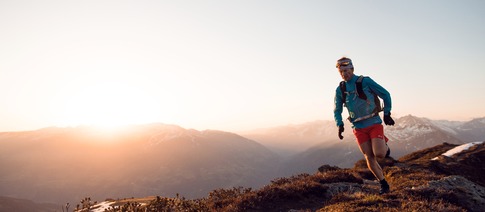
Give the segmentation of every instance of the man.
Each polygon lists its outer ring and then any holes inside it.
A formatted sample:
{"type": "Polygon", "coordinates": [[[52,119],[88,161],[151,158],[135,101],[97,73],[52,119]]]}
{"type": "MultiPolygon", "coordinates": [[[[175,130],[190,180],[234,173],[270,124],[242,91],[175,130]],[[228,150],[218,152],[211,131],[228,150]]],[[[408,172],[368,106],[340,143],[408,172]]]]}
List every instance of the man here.
{"type": "Polygon", "coordinates": [[[360,150],[364,155],[367,162],[367,166],[379,181],[381,186],[380,195],[390,191],[389,185],[385,179],[382,169],[378,163],[376,158],[381,158],[388,157],[390,153],[390,149],[387,145],[387,139],[384,135],[382,121],[378,113],[382,110],[378,97],[384,101],[384,123],[387,125],[394,125],[394,121],[391,117],[391,98],[389,92],[370,78],[354,75],[354,68],[351,59],[342,56],[337,62],[336,66],[343,80],[340,85],[336,90],[335,99],[334,117],[339,130],[339,138],[343,140],[342,132],[344,132],[344,124],[342,117],[343,106],[347,107],[349,114],[349,120],[352,124],[353,132],[357,140],[360,150]]]}

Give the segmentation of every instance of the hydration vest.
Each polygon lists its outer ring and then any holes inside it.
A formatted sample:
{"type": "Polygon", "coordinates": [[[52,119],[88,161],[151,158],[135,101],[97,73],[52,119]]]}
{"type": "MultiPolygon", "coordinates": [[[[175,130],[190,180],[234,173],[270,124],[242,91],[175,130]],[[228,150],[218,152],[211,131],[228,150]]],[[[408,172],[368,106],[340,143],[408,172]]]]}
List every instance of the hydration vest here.
{"type": "MultiPolygon", "coordinates": [[[[348,119],[351,123],[356,122],[364,120],[379,115],[379,112],[383,111],[383,108],[380,102],[380,100],[378,96],[371,89],[370,93],[375,96],[374,97],[375,108],[373,110],[371,114],[364,115],[360,117],[348,117],[348,119]]],[[[359,98],[365,101],[367,101],[367,96],[364,92],[362,84],[362,82],[365,77],[361,75],[362,76],[359,76],[356,82],[356,86],[357,94],[359,98]]],[[[348,93],[346,89],[346,83],[345,81],[341,81],[339,86],[342,94],[342,99],[345,107],[347,107],[346,102],[347,93],[348,93]]]]}

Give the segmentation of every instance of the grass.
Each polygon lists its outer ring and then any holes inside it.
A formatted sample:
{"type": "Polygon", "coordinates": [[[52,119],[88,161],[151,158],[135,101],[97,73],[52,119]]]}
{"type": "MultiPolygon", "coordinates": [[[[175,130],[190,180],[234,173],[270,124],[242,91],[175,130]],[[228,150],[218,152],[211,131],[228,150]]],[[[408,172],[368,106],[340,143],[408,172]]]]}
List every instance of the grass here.
{"type": "Polygon", "coordinates": [[[358,161],[353,169],[342,169],[326,165],[321,167],[315,174],[302,174],[284,178],[275,179],[269,184],[260,189],[256,190],[249,188],[238,187],[227,189],[218,189],[213,191],[205,198],[190,200],[180,197],[173,198],[153,197],[144,199],[120,201],[109,211],[287,211],[291,210],[308,211],[423,211],[466,211],[451,191],[438,188],[425,187],[429,182],[439,180],[447,175],[433,170],[433,163],[429,160],[442,152],[454,146],[445,144],[437,147],[435,151],[429,149],[403,157],[398,161],[391,159],[382,161],[386,178],[391,187],[391,192],[383,195],[378,195],[379,185],[367,169],[364,161],[358,161]],[[135,203],[136,201],[146,203],[145,205],[135,203]]]}

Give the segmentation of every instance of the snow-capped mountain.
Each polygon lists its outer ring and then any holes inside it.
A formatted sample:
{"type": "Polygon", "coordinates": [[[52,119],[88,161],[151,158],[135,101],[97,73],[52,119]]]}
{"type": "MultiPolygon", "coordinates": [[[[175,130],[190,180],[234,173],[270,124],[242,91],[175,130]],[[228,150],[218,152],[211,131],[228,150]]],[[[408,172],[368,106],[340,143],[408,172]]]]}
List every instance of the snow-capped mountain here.
{"type": "Polygon", "coordinates": [[[464,123],[458,127],[459,137],[467,141],[481,141],[485,140],[485,117],[483,118],[478,118],[464,123]]]}
{"type": "Polygon", "coordinates": [[[460,138],[458,133],[454,133],[453,128],[449,127],[442,127],[445,125],[437,125],[429,119],[416,117],[411,115],[397,118],[395,126],[385,126],[385,134],[390,140],[389,145],[393,147],[395,156],[401,156],[405,154],[440,144],[444,142],[456,144],[462,144],[466,142],[460,138]]]}
{"type": "Polygon", "coordinates": [[[432,123],[439,128],[452,134],[459,138],[468,142],[478,141],[485,140],[485,117],[481,118],[477,118],[469,121],[459,122],[461,121],[434,120],[431,120],[432,123]]]}
{"type": "MultiPolygon", "coordinates": [[[[287,147],[286,151],[289,158],[285,167],[285,173],[292,173],[305,172],[312,173],[322,164],[336,165],[342,167],[352,167],[356,160],[363,158],[362,154],[357,145],[349,123],[346,122],[346,126],[344,134],[344,140],[339,140],[337,136],[337,128],[332,121],[316,121],[298,125],[293,125],[264,130],[260,130],[256,133],[243,135],[251,138],[274,150],[274,145],[278,148],[276,151],[287,147]],[[298,149],[293,147],[298,145],[298,149]],[[307,149],[303,151],[298,151],[302,149],[307,149]],[[287,143],[292,145],[285,146],[287,143]],[[282,141],[278,143],[278,139],[282,141]]],[[[393,126],[385,126],[385,135],[390,139],[389,144],[391,148],[391,156],[396,158],[415,151],[441,144],[445,142],[455,144],[462,144],[466,142],[485,140],[485,123],[484,119],[476,119],[469,122],[443,121],[436,121],[410,115],[394,119],[397,123],[393,126]],[[472,135],[474,140],[469,140],[472,135]]]]}

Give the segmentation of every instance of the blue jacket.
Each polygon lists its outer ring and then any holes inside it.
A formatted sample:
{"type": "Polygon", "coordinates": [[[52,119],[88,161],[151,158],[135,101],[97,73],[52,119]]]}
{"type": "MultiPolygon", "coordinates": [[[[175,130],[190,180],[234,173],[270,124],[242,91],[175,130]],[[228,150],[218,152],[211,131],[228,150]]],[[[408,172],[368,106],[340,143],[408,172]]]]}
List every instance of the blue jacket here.
{"type": "MultiPolygon", "coordinates": [[[[346,89],[347,93],[345,103],[351,119],[355,119],[361,117],[371,114],[375,107],[374,96],[371,92],[375,93],[378,96],[384,101],[384,114],[389,114],[391,110],[391,97],[389,92],[384,88],[378,84],[369,77],[365,77],[362,82],[363,90],[367,97],[367,100],[359,99],[356,88],[356,82],[359,77],[355,75],[346,83],[346,89]]],[[[335,95],[334,108],[334,118],[336,122],[337,126],[344,125],[342,118],[343,104],[342,93],[339,86],[337,87],[335,95]]],[[[352,122],[353,126],[351,127],[359,129],[368,127],[375,124],[381,124],[382,122],[380,116],[373,116],[373,117],[363,120],[355,122],[352,122]]]]}

